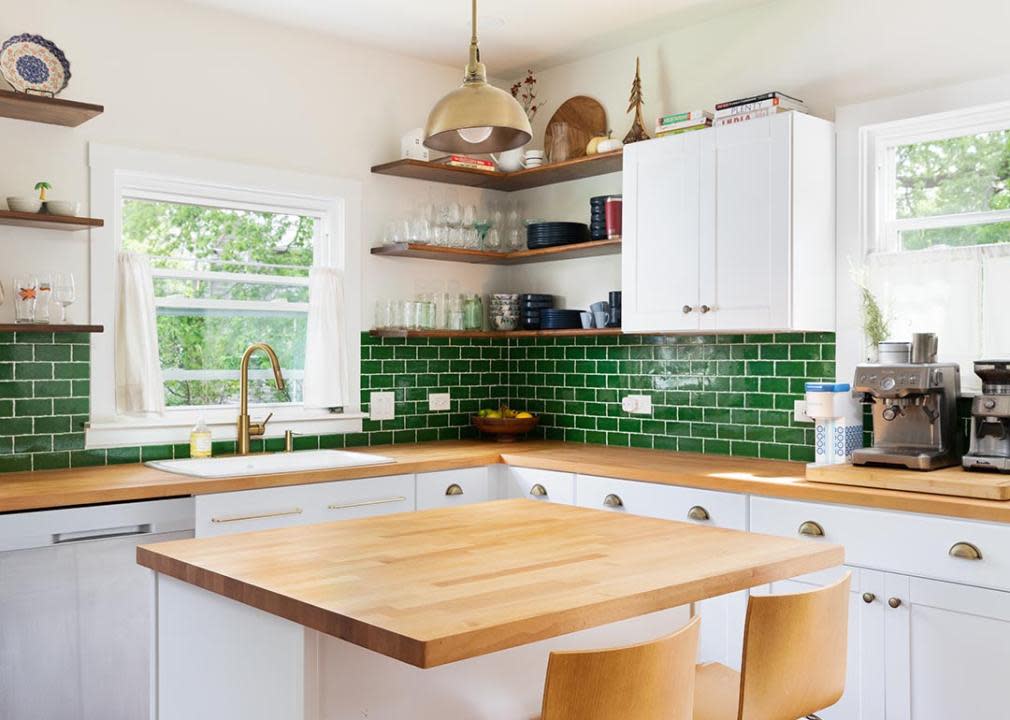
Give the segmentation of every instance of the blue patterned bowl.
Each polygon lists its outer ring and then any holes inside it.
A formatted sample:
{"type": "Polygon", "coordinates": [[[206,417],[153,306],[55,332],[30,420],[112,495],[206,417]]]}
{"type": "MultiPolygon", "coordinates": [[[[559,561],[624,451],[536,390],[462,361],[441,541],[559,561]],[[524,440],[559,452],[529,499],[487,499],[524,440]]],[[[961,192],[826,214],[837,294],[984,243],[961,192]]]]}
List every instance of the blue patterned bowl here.
{"type": "Polygon", "coordinates": [[[0,47],[0,75],[16,90],[22,92],[30,92],[55,96],[66,87],[71,76],[70,64],[62,50],[53,43],[42,36],[25,33],[10,37],[0,47]]]}

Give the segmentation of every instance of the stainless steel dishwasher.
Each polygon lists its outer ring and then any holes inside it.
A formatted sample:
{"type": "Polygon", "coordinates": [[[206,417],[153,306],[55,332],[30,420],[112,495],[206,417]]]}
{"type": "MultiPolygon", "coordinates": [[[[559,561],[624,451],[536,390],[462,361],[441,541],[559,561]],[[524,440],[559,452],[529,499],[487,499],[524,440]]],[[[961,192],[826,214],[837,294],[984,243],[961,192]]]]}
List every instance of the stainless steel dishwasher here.
{"type": "Polygon", "coordinates": [[[0,514],[0,718],[16,720],[137,720],[148,716],[154,591],[151,572],[135,563],[136,545],[193,537],[194,507],[192,497],[29,512],[0,514]]]}

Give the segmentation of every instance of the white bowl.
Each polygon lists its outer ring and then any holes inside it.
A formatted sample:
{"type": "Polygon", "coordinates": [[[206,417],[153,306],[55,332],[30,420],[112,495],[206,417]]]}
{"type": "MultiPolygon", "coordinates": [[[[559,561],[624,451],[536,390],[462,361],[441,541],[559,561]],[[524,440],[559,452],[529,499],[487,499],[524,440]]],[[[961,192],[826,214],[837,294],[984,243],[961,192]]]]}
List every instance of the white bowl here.
{"type": "Polygon", "coordinates": [[[9,197],[6,199],[8,208],[13,212],[30,213],[38,213],[42,205],[41,201],[36,198],[28,197],[9,197]]]}
{"type": "Polygon", "coordinates": [[[80,202],[76,201],[54,200],[50,200],[45,203],[47,211],[51,214],[65,216],[80,216],[80,202]]]}

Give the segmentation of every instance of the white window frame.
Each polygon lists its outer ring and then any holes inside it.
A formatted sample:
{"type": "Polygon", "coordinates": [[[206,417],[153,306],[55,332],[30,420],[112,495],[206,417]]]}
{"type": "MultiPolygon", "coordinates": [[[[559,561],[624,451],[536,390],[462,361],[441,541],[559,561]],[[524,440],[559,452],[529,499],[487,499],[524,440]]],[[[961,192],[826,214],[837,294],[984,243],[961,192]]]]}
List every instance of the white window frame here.
{"type": "Polygon", "coordinates": [[[914,118],[867,126],[860,129],[860,152],[863,171],[864,205],[863,246],[867,252],[905,252],[900,247],[900,235],[901,231],[967,226],[1010,221],[1010,210],[982,211],[918,218],[896,219],[895,176],[896,168],[895,149],[899,146],[1001,130],[1010,128],[1010,103],[999,103],[982,107],[932,114],[914,118]]]}
{"type": "MultiPolygon", "coordinates": [[[[267,437],[281,436],[288,429],[307,434],[360,432],[364,415],[360,410],[360,216],[361,194],[359,182],[232,163],[90,143],[89,158],[93,214],[106,220],[105,226],[91,232],[91,318],[105,326],[105,333],[95,336],[92,346],[91,379],[91,419],[86,435],[86,447],[110,447],[152,443],[187,442],[190,429],[202,415],[210,425],[215,440],[235,440],[236,408],[167,408],[163,415],[119,415],[115,406],[114,348],[115,344],[115,260],[120,248],[123,198],[136,198],[315,216],[319,220],[318,241],[314,250],[314,264],[343,269],[346,301],[345,316],[350,401],[339,414],[288,403],[258,404],[253,412],[257,416],[275,413],[267,428],[267,437]]],[[[277,304],[265,303],[265,309],[277,310],[277,304]]],[[[166,272],[176,277],[180,270],[166,272]]]]}

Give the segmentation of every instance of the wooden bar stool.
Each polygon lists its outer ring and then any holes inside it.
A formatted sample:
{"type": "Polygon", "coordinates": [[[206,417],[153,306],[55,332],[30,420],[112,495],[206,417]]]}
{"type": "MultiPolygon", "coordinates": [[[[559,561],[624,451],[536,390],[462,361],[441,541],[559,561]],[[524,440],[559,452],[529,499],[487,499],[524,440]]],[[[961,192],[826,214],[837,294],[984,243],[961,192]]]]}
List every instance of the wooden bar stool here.
{"type": "Polygon", "coordinates": [[[549,657],[543,701],[541,720],[691,720],[694,694],[695,670],[700,619],[696,617],[681,629],[670,635],[645,643],[604,650],[552,652],[549,657]]]}
{"type": "Polygon", "coordinates": [[[815,591],[788,595],[752,596],[749,601],[746,620],[741,673],[717,662],[697,666],[693,720],[795,720],[806,717],[817,718],[814,714],[836,703],[844,692],[846,669],[848,609],[851,572],[837,582],[815,591]]]}

